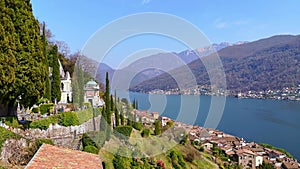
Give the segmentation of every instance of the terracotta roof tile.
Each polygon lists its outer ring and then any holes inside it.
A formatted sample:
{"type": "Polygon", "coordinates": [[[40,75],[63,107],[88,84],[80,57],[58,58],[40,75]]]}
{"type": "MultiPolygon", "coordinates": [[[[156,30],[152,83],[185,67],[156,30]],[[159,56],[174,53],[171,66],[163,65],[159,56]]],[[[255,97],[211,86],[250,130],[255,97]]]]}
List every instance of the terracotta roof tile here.
{"type": "Polygon", "coordinates": [[[75,150],[68,149],[60,147],[58,147],[46,144],[43,144],[35,155],[27,166],[26,169],[54,169],[52,168],[61,169],[66,169],[64,168],[71,169],[102,169],[102,162],[99,155],[92,154],[75,150]]]}

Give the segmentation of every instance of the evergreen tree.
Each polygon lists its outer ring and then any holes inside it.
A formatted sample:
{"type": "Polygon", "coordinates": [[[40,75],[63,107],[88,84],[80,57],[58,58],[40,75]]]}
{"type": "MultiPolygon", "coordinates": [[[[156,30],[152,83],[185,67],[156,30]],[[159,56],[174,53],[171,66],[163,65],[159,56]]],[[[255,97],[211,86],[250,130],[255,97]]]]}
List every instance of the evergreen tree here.
{"type": "Polygon", "coordinates": [[[114,96],[110,95],[110,99],[111,111],[114,111],[114,102],[113,97],[114,96]]]}
{"type": "Polygon", "coordinates": [[[45,60],[43,53],[43,46],[40,33],[39,22],[34,17],[32,11],[32,7],[29,0],[16,0],[12,1],[1,1],[0,6],[0,62],[0,116],[15,115],[16,101],[20,97],[20,103],[25,106],[30,106],[37,102],[39,98],[43,96],[45,92],[45,83],[48,76],[46,69],[45,60]]]}
{"type": "Polygon", "coordinates": [[[79,106],[82,107],[84,102],[84,87],[85,83],[84,72],[81,65],[79,65],[78,70],[78,81],[79,97],[79,106]]]}
{"type": "Polygon", "coordinates": [[[76,78],[78,77],[74,76],[73,75],[72,82],[72,99],[73,103],[76,107],[79,106],[79,93],[78,82],[76,78]]]}
{"type": "Polygon", "coordinates": [[[119,126],[120,124],[119,125],[120,121],[120,115],[118,111],[116,105],[115,107],[115,111],[114,109],[115,115],[115,122],[116,126],[119,126]]]}
{"type": "Polygon", "coordinates": [[[137,109],[139,109],[138,106],[138,101],[136,99],[135,105],[135,109],[139,110],[137,109]]]}
{"type": "Polygon", "coordinates": [[[61,98],[61,86],[60,71],[60,67],[58,59],[58,49],[56,45],[52,48],[53,61],[52,66],[53,69],[52,74],[51,91],[51,98],[54,103],[55,98],[57,102],[59,102],[61,98]]]}
{"type": "Polygon", "coordinates": [[[125,125],[125,119],[124,115],[122,111],[120,111],[120,119],[121,125],[125,125]]]}
{"type": "Polygon", "coordinates": [[[161,133],[161,122],[158,120],[156,120],[155,123],[155,127],[154,134],[156,135],[160,135],[161,133]]]}
{"type": "Polygon", "coordinates": [[[81,107],[83,106],[84,98],[84,83],[85,79],[83,70],[82,69],[81,62],[81,58],[82,56],[78,54],[77,57],[77,61],[75,66],[74,67],[74,71],[72,79],[72,83],[73,97],[72,95],[73,103],[77,106],[81,107]]]}
{"type": "Polygon", "coordinates": [[[108,141],[110,139],[111,129],[111,108],[110,103],[111,105],[110,100],[111,100],[110,95],[110,86],[109,81],[108,72],[106,72],[106,86],[105,97],[105,101],[106,107],[105,105],[106,111],[106,119],[107,123],[106,132],[106,140],[108,141]]]}
{"type": "Polygon", "coordinates": [[[114,113],[115,111],[115,122],[116,126],[119,126],[120,124],[120,116],[119,112],[117,108],[117,104],[116,93],[116,89],[114,92],[114,96],[115,108],[114,113]]]}
{"type": "Polygon", "coordinates": [[[106,118],[105,107],[103,107],[102,110],[101,114],[102,114],[101,118],[100,127],[100,131],[106,132],[106,124],[107,126],[106,118]]]}
{"type": "Polygon", "coordinates": [[[45,89],[45,93],[44,97],[48,99],[49,100],[51,100],[51,84],[50,80],[49,65],[47,49],[47,44],[48,46],[46,36],[45,23],[43,23],[42,31],[42,35],[43,49],[43,55],[45,59],[46,73],[48,74],[48,78],[47,76],[45,83],[46,87],[45,89]]]}
{"type": "Polygon", "coordinates": [[[134,109],[136,109],[135,105],[136,107],[136,100],[134,99],[132,103],[133,110],[134,109]]]}

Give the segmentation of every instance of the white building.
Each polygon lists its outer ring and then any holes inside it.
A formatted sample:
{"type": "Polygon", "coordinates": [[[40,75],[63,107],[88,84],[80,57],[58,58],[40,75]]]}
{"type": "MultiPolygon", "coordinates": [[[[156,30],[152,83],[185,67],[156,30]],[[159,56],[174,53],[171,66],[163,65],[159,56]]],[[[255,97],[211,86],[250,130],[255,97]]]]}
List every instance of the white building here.
{"type": "Polygon", "coordinates": [[[65,104],[71,102],[72,100],[72,85],[71,78],[69,72],[65,72],[62,66],[60,61],[58,60],[59,61],[60,69],[61,85],[61,99],[59,103],[65,104]]]}
{"type": "Polygon", "coordinates": [[[99,93],[99,89],[100,89],[98,84],[94,81],[92,80],[88,82],[87,83],[84,87],[84,102],[90,102],[93,107],[100,107],[104,105],[104,101],[100,98],[99,93]]]}

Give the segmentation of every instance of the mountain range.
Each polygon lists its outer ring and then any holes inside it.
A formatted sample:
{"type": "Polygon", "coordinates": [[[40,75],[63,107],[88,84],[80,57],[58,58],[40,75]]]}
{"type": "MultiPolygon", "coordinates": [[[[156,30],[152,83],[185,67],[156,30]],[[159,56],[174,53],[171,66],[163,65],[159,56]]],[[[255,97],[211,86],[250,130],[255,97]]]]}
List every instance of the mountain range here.
{"type": "MultiPolygon", "coordinates": [[[[208,74],[202,61],[205,60],[213,60],[218,55],[223,65],[223,69],[226,76],[227,89],[234,91],[246,91],[253,90],[258,91],[270,89],[280,89],[300,84],[300,35],[295,36],[293,35],[278,35],[275,36],[246,43],[242,43],[238,45],[228,45],[220,50],[216,53],[210,53],[209,55],[203,56],[203,58],[194,60],[186,65],[188,67],[196,78],[197,85],[210,85],[210,80],[208,74]]],[[[178,87],[178,84],[170,74],[177,76],[184,80],[188,78],[189,74],[185,71],[186,67],[184,64],[183,66],[176,68],[144,81],[130,88],[131,91],[141,91],[146,92],[157,89],[167,90],[168,89],[174,89],[178,87]]]]}
{"type": "Polygon", "coordinates": [[[246,42],[239,42],[235,43],[223,42],[218,44],[213,44],[210,46],[199,48],[192,50],[187,50],[177,53],[173,52],[167,53],[159,53],[154,55],[146,56],[137,60],[133,62],[127,66],[121,69],[114,69],[104,63],[99,64],[96,76],[96,80],[102,83],[105,83],[105,74],[107,71],[110,77],[110,81],[112,81],[112,77],[118,75],[118,81],[124,81],[125,79],[121,80],[121,78],[127,78],[128,75],[135,74],[130,83],[130,86],[133,87],[137,85],[142,82],[155,77],[164,73],[172,70],[187,64],[195,60],[199,59],[199,57],[203,57],[218,51],[229,46],[231,46],[248,43],[246,42]]]}

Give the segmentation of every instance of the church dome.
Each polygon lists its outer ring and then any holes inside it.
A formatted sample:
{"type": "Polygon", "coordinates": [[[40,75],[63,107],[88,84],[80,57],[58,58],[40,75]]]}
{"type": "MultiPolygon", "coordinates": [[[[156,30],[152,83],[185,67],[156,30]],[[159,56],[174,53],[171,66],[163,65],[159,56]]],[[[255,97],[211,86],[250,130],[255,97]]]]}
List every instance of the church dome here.
{"type": "Polygon", "coordinates": [[[95,81],[91,80],[92,81],[88,81],[87,84],[88,85],[98,85],[95,81]]]}

